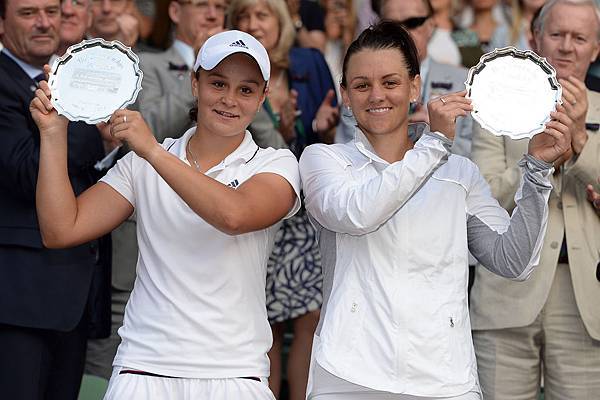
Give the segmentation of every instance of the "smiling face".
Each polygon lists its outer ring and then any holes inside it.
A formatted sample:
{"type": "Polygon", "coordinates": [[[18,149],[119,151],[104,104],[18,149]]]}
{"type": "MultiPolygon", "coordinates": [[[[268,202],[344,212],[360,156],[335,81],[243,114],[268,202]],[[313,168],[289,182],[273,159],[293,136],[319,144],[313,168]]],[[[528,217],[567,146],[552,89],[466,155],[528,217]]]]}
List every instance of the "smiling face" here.
{"type": "Polygon", "coordinates": [[[58,0],[7,0],[4,18],[0,19],[0,32],[4,46],[16,57],[34,66],[42,67],[56,50],[59,44],[60,12],[60,4],[58,0]]]}
{"type": "Polygon", "coordinates": [[[561,3],[554,6],[550,9],[544,22],[542,32],[536,32],[535,39],[538,53],[547,59],[556,70],[558,78],[567,78],[572,75],[580,80],[584,80],[589,66],[597,57],[599,49],[598,34],[599,24],[593,7],[589,5],[578,5],[561,3]]]}
{"type": "Polygon", "coordinates": [[[192,89],[198,100],[198,129],[208,133],[220,136],[233,136],[243,133],[254,117],[265,98],[265,82],[256,61],[244,53],[237,53],[227,57],[210,71],[200,70],[198,78],[192,77],[192,89]]]}
{"type": "Polygon", "coordinates": [[[250,34],[256,38],[265,48],[270,53],[277,45],[279,39],[280,31],[279,21],[276,14],[269,7],[265,1],[259,1],[256,3],[246,8],[240,12],[237,18],[237,29],[250,34]]]}
{"type": "Polygon", "coordinates": [[[346,72],[346,87],[341,88],[344,105],[350,106],[359,126],[367,137],[397,133],[405,131],[408,125],[408,112],[410,101],[419,98],[420,84],[420,79],[417,75],[414,79],[410,78],[404,57],[399,49],[373,49],[365,48],[352,55],[348,60],[346,72]],[[387,60],[383,64],[381,60],[387,60]]]}

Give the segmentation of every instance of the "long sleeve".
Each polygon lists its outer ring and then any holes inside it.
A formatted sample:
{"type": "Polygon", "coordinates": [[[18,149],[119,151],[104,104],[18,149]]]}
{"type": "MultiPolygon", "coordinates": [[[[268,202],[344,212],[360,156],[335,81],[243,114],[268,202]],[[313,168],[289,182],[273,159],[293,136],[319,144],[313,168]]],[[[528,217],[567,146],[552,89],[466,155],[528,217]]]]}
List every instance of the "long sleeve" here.
{"type": "MultiPolygon", "coordinates": [[[[449,154],[450,141],[440,135],[428,133],[419,140],[413,149],[407,152],[403,160],[386,166],[381,173],[369,179],[354,179],[347,169],[350,164],[335,153],[326,145],[311,145],[303,152],[300,162],[300,172],[302,177],[306,208],[321,225],[332,231],[354,235],[362,235],[375,231],[393,215],[424,183],[438,167],[445,163],[449,154]]],[[[354,142],[346,145],[333,145],[336,146],[355,146],[354,142]]]]}
{"type": "Polygon", "coordinates": [[[488,183],[492,194],[505,209],[510,211],[515,207],[514,196],[520,184],[521,174],[518,165],[509,163],[506,157],[504,138],[496,136],[488,132],[475,123],[473,127],[473,135],[471,159],[477,164],[483,176],[488,183]]]}
{"type": "Polygon", "coordinates": [[[490,195],[489,189],[482,176],[478,173],[473,176],[473,184],[467,196],[467,227],[469,248],[473,255],[490,271],[501,276],[516,280],[524,280],[528,278],[534,267],[538,264],[548,218],[548,200],[552,187],[549,178],[553,170],[550,164],[538,160],[526,155],[519,164],[523,172],[522,183],[515,196],[516,207],[509,220],[507,212],[490,195]]]}

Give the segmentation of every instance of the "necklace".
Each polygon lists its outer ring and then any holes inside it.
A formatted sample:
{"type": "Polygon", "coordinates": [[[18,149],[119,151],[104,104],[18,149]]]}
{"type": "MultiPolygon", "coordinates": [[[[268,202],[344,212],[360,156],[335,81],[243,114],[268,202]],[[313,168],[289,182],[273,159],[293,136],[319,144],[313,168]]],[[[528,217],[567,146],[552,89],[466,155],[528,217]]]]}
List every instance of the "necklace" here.
{"type": "Polygon", "coordinates": [[[201,170],[200,165],[196,159],[196,158],[191,150],[190,144],[191,140],[191,137],[190,140],[188,140],[186,147],[187,151],[189,154],[188,160],[191,160],[193,164],[197,171],[199,171],[201,170]]]}

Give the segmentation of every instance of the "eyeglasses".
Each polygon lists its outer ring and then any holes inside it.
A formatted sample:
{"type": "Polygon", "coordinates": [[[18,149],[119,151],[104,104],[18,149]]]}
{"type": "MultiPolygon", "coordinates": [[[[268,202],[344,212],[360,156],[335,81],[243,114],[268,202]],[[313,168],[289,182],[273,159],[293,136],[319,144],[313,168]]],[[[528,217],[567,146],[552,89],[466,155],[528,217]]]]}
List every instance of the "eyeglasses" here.
{"type": "Polygon", "coordinates": [[[224,14],[227,10],[227,6],[225,2],[213,2],[201,0],[178,0],[177,2],[182,5],[190,5],[199,12],[205,13],[209,10],[211,6],[214,7],[217,12],[224,14]]]}
{"type": "Polygon", "coordinates": [[[420,17],[415,17],[409,18],[403,21],[400,21],[400,23],[405,29],[410,30],[415,29],[423,25],[430,17],[430,15],[426,16],[420,17]]]}

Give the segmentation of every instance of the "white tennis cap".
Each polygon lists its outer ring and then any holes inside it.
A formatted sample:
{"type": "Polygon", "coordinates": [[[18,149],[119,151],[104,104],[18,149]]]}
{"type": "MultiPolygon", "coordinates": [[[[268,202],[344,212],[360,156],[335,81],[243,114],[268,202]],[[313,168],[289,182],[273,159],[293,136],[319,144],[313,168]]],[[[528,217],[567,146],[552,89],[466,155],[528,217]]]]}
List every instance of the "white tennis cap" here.
{"type": "Polygon", "coordinates": [[[259,41],[249,34],[236,30],[231,30],[216,34],[208,39],[201,48],[198,54],[194,67],[194,71],[198,71],[200,67],[205,70],[211,70],[217,66],[222,60],[231,55],[237,53],[245,53],[251,56],[257,63],[261,71],[264,80],[268,81],[270,77],[270,61],[266,50],[259,41]]]}

